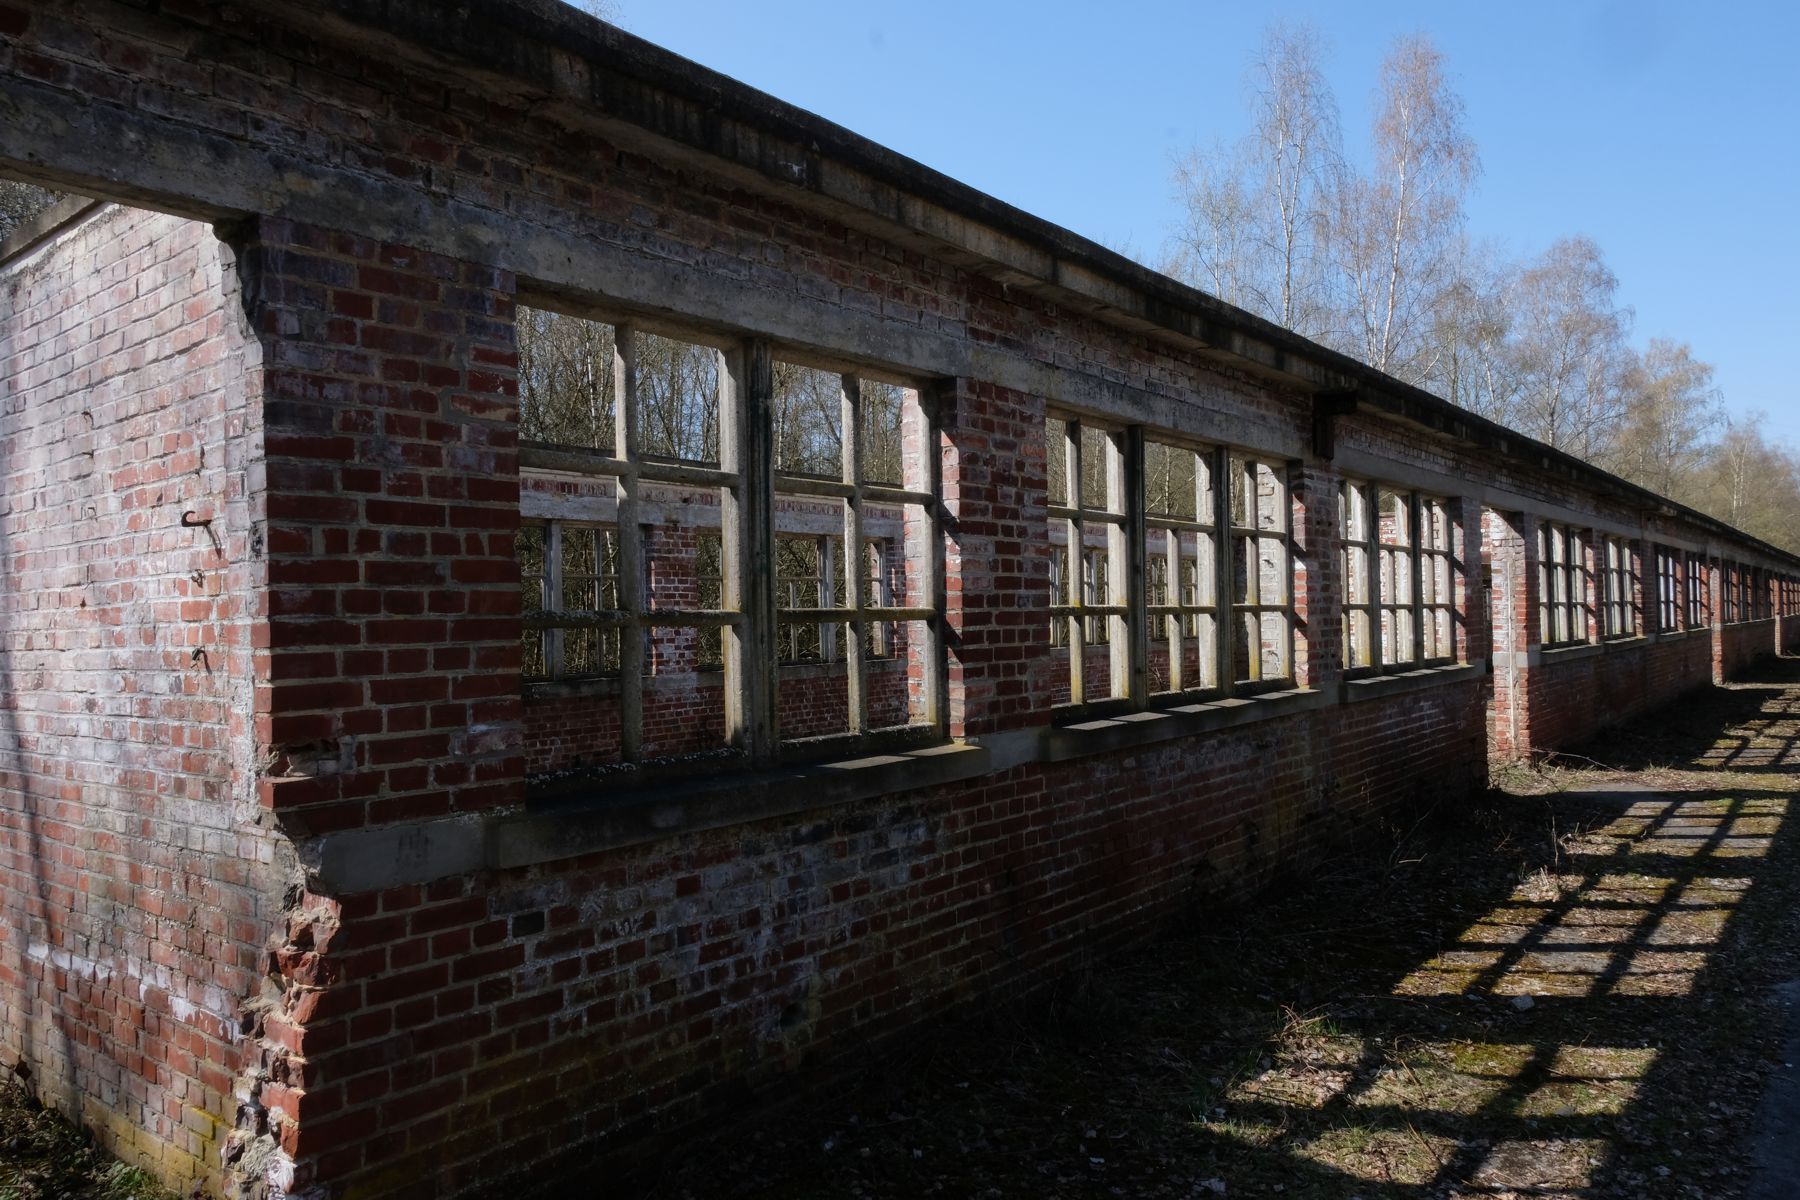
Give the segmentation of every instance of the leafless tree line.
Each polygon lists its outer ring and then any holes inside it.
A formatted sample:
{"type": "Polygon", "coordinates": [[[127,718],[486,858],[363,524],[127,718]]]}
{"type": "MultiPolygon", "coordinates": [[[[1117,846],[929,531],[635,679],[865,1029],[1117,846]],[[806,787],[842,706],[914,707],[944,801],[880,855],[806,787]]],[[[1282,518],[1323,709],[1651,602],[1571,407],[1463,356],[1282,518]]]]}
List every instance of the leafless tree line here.
{"type": "Polygon", "coordinates": [[[1656,338],[1639,350],[1630,343],[1633,317],[1596,241],[1582,235],[1561,238],[1535,257],[1515,261],[1469,234],[1465,202],[1481,164],[1441,53],[1424,36],[1398,39],[1381,66],[1365,167],[1347,155],[1336,102],[1323,70],[1324,46],[1310,27],[1272,25],[1249,72],[1249,133],[1238,142],[1192,151],[1176,163],[1175,182],[1184,213],[1164,264],[1169,272],[1227,300],[1470,409],[1782,545],[1800,549],[1800,456],[1763,435],[1760,416],[1728,418],[1710,368],[1679,340],[1656,338]]]}

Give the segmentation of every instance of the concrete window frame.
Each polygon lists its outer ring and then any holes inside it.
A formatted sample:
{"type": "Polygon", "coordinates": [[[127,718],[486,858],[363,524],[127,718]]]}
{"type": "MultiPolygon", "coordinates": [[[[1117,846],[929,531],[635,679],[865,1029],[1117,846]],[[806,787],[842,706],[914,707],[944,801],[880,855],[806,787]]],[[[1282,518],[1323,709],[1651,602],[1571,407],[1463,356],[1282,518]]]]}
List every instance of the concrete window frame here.
{"type": "Polygon", "coordinates": [[[1052,550],[1051,624],[1060,624],[1069,666],[1069,707],[1080,707],[1095,699],[1138,703],[1142,697],[1133,673],[1142,656],[1133,654],[1132,634],[1143,632],[1142,621],[1131,621],[1132,610],[1143,608],[1142,546],[1133,565],[1129,535],[1132,523],[1142,524],[1141,472],[1142,439],[1139,427],[1110,425],[1077,414],[1052,411],[1046,418],[1046,445],[1049,486],[1047,517],[1061,533],[1060,551],[1052,550]],[[1097,622],[1104,622],[1109,671],[1106,696],[1089,697],[1085,670],[1087,646],[1101,643],[1097,622]],[[1089,527],[1097,533],[1097,544],[1090,545],[1089,527]],[[1057,478],[1063,481],[1060,494],[1054,490],[1057,478]]]}
{"type": "Polygon", "coordinates": [[[1682,562],[1677,552],[1669,547],[1657,545],[1654,552],[1656,569],[1658,633],[1680,633],[1684,628],[1684,606],[1682,602],[1682,562]]]}
{"type": "MultiPolygon", "coordinates": [[[[648,765],[643,747],[646,631],[657,625],[718,630],[721,638],[726,741],[754,766],[829,758],[939,743],[946,738],[943,535],[938,466],[935,392],[930,384],[883,368],[821,361],[782,349],[780,360],[838,374],[839,469],[828,474],[787,473],[777,468],[774,441],[775,347],[767,341],[593,311],[576,318],[612,326],[613,439],[605,449],[522,441],[520,469],[569,473],[611,481],[617,497],[619,604],[615,610],[572,612],[548,606],[521,619],[528,632],[596,627],[620,631],[617,682],[622,762],[648,765]],[[907,531],[908,594],[900,604],[885,590],[873,596],[863,571],[822,567],[820,598],[808,605],[780,605],[773,570],[777,495],[821,498],[841,506],[845,546],[864,546],[863,506],[874,503],[918,512],[907,531]],[[720,573],[717,608],[652,607],[647,596],[641,489],[648,483],[716,489],[720,500],[720,573]],[[639,335],[682,340],[717,355],[717,464],[677,461],[644,452],[636,357],[639,335]],[[798,621],[848,629],[837,660],[846,678],[846,732],[784,740],[780,728],[778,625],[798,621]],[[923,629],[908,725],[872,729],[864,659],[872,626],[890,630],[903,621],[923,629]],[[896,385],[902,394],[906,478],[898,483],[866,478],[861,390],[865,379],[896,385]],[[842,584],[842,595],[822,581],[842,584]]],[[[549,310],[572,314],[560,303],[549,310]]]]}
{"type": "Polygon", "coordinates": [[[1272,456],[1052,407],[1045,421],[1049,492],[1046,512],[1051,525],[1049,642],[1068,656],[1069,699],[1055,706],[1056,720],[1101,710],[1138,711],[1162,705],[1286,690],[1296,687],[1293,513],[1288,463],[1272,456]],[[1153,505],[1146,469],[1146,446],[1192,458],[1193,514],[1164,497],[1153,505]],[[1195,642],[1195,670],[1187,671],[1172,641],[1163,679],[1152,678],[1151,629],[1160,621],[1167,636],[1195,642]],[[1096,621],[1106,622],[1108,677],[1104,696],[1091,695],[1084,656],[1096,621]],[[1152,556],[1161,559],[1159,603],[1150,604],[1152,556]]]}
{"type": "Polygon", "coordinates": [[[1635,549],[1629,539],[1608,535],[1601,538],[1598,546],[1602,591],[1603,637],[1607,639],[1622,639],[1636,636],[1639,632],[1636,604],[1638,578],[1635,549]]]}
{"type": "Polygon", "coordinates": [[[1459,529],[1447,499],[1377,481],[1346,478],[1339,486],[1338,525],[1345,616],[1344,665],[1347,678],[1450,665],[1458,662],[1456,593],[1463,574],[1454,553],[1459,529]]]}
{"type": "Polygon", "coordinates": [[[1233,695],[1291,688],[1295,682],[1294,644],[1295,606],[1292,496],[1287,465],[1255,452],[1230,450],[1224,452],[1225,486],[1218,488],[1222,510],[1220,524],[1225,533],[1221,575],[1231,584],[1224,592],[1230,614],[1221,644],[1221,679],[1229,678],[1233,695]]]}
{"type": "Polygon", "coordinates": [[[1684,574],[1685,582],[1685,625],[1691,630],[1706,628],[1710,622],[1709,601],[1706,577],[1706,561],[1703,555],[1689,551],[1685,556],[1684,574]]]}
{"type": "Polygon", "coordinates": [[[1219,448],[1147,433],[1144,438],[1143,494],[1146,574],[1145,608],[1149,640],[1164,647],[1165,660],[1160,683],[1153,675],[1151,686],[1154,697],[1204,698],[1219,695],[1219,509],[1216,484],[1219,466],[1219,448]],[[1187,647],[1194,645],[1193,671],[1188,670],[1187,647]]]}
{"type": "Polygon", "coordinates": [[[1539,526],[1539,621],[1540,643],[1545,649],[1588,644],[1593,641],[1591,621],[1594,597],[1592,570],[1588,560],[1589,533],[1585,530],[1568,524],[1546,521],[1539,526]]]}
{"type": "Polygon", "coordinates": [[[521,544],[528,528],[541,538],[541,571],[534,574],[522,573],[521,587],[528,600],[535,580],[538,602],[528,617],[544,617],[544,623],[529,619],[524,636],[527,640],[526,665],[541,664],[541,672],[523,671],[524,682],[561,682],[618,677],[623,652],[617,626],[602,622],[601,614],[617,611],[620,582],[620,540],[616,526],[577,521],[551,519],[521,525],[521,544]],[[592,570],[570,571],[570,551],[580,554],[579,544],[587,541],[592,570]],[[592,643],[591,654],[575,647],[592,643]],[[529,643],[536,639],[535,655],[529,643]],[[591,657],[593,669],[584,667],[591,657]]]}

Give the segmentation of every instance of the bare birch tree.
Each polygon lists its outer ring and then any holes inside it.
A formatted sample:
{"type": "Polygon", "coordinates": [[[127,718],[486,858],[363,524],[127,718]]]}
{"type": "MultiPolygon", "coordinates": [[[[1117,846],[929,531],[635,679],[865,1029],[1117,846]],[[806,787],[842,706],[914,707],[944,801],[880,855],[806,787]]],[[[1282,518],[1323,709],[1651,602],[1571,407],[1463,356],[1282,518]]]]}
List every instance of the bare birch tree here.
{"type": "Polygon", "coordinates": [[[1463,408],[1503,423],[1512,423],[1518,403],[1518,383],[1509,352],[1514,320],[1508,300],[1518,272],[1489,246],[1472,247],[1463,242],[1453,254],[1449,284],[1439,292],[1432,314],[1427,370],[1422,384],[1463,408]]]}
{"type": "Polygon", "coordinates": [[[1617,281],[1596,244],[1587,237],[1563,238],[1521,272],[1510,296],[1515,330],[1509,350],[1519,392],[1514,427],[1552,446],[1592,461],[1607,452],[1624,416],[1625,336],[1632,314],[1615,303],[1617,281]]]}
{"type": "Polygon", "coordinates": [[[1660,338],[1652,339],[1643,353],[1629,355],[1623,381],[1626,408],[1612,449],[1601,459],[1601,465],[1660,494],[1689,503],[1699,503],[1698,480],[1706,462],[1709,440],[1722,419],[1720,394],[1713,382],[1713,367],[1695,358],[1688,344],[1660,338]]]}
{"type": "Polygon", "coordinates": [[[1332,243],[1345,296],[1348,349],[1376,368],[1419,383],[1429,376],[1429,330],[1438,296],[1452,284],[1452,258],[1465,221],[1464,200],[1479,169],[1476,147],[1463,129],[1464,107],[1445,76],[1442,55],[1422,36],[1399,40],[1382,64],[1373,171],[1367,179],[1346,179],[1338,189],[1332,243]]]}
{"type": "Polygon", "coordinates": [[[1309,336],[1324,334],[1327,320],[1324,246],[1329,193],[1342,165],[1337,105],[1321,69],[1322,43],[1312,27],[1279,25],[1269,28],[1251,74],[1252,133],[1234,148],[1216,147],[1209,153],[1191,153],[1176,165],[1176,184],[1185,212],[1172,270],[1224,299],[1309,336]]]}

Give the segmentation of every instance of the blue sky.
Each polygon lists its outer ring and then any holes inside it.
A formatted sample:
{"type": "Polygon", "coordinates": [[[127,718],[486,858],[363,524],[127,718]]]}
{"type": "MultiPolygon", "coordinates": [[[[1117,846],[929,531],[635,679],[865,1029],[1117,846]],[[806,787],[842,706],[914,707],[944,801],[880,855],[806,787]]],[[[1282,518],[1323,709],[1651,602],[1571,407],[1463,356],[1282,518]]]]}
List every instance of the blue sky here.
{"type": "Polygon", "coordinates": [[[1558,236],[1585,233],[1601,245],[1635,316],[1634,341],[1673,336],[1712,364],[1731,412],[1766,411],[1771,432],[1800,446],[1800,409],[1787,359],[1800,349],[1800,88],[1790,59],[1800,40],[1800,4],[1680,5],[1659,0],[1546,3],[1173,3],[1089,5],[925,1],[879,6],[815,0],[614,0],[622,25],[637,34],[841,124],[1038,215],[1156,262],[1177,214],[1169,167],[1180,151],[1244,133],[1246,67],[1269,20],[1310,21],[1328,42],[1327,66],[1352,154],[1365,145],[1378,64],[1393,37],[1423,31],[1444,51],[1484,167],[1469,206],[1472,234],[1498,240],[1513,256],[1533,255],[1558,236]]]}

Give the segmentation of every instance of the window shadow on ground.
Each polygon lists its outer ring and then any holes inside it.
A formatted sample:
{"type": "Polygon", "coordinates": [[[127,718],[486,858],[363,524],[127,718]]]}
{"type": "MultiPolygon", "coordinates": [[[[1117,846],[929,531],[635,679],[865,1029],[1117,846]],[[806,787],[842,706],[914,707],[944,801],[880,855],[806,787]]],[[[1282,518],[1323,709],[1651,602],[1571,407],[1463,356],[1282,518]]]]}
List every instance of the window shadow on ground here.
{"type": "Polygon", "coordinates": [[[1441,813],[1380,862],[1339,863],[1302,888],[1246,908],[1198,913],[1183,932],[1093,968],[1072,984],[952,1029],[940,1029],[873,1060],[856,1081],[680,1149],[680,1157],[628,1175],[633,1187],[654,1196],[1156,1196],[1455,1197],[1735,1196],[1745,1183],[1741,1137],[1781,1030],[1765,985],[1795,972],[1800,853],[1785,766],[1800,730],[1800,669],[1784,661],[1745,686],[1714,690],[1582,750],[1586,759],[1639,764],[1636,769],[1532,772],[1459,813],[1441,813]]]}

